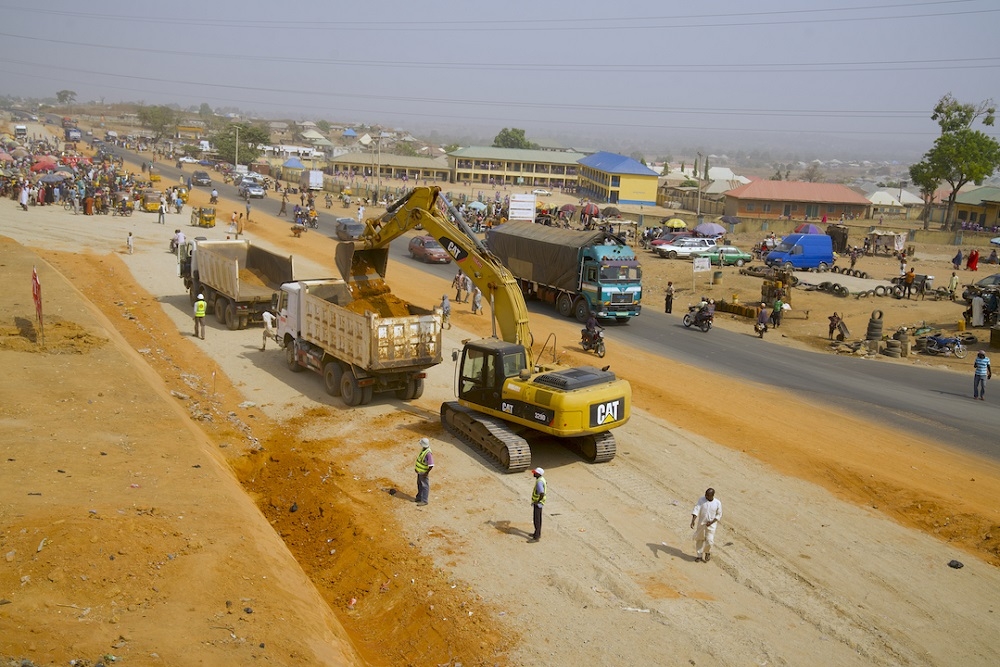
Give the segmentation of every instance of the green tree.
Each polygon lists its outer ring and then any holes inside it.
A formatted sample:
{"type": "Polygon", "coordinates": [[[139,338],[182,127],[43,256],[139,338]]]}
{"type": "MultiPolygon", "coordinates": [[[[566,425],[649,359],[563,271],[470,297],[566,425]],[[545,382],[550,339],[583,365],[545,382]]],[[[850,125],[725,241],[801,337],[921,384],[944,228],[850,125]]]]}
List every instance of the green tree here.
{"type": "Polygon", "coordinates": [[[64,106],[72,104],[76,100],[77,95],[74,91],[68,90],[61,90],[56,93],[56,97],[59,104],[64,106]]]}
{"type": "Polygon", "coordinates": [[[318,130],[324,134],[328,134],[331,129],[331,125],[328,121],[324,120],[316,121],[316,126],[318,130]]]}
{"type": "Polygon", "coordinates": [[[921,195],[924,205],[921,217],[924,223],[923,227],[925,230],[929,229],[930,223],[930,212],[933,201],[934,194],[939,186],[940,182],[940,178],[935,174],[930,164],[922,162],[911,166],[909,170],[910,176],[915,186],[919,187],[921,195]]]}
{"type": "Polygon", "coordinates": [[[418,156],[420,155],[414,146],[407,142],[400,142],[395,145],[392,152],[393,154],[405,156],[418,156]]]}
{"type": "Polygon", "coordinates": [[[707,155],[704,159],[703,168],[703,180],[708,182],[709,178],[709,161],[707,155]]]}
{"type": "Polygon", "coordinates": [[[261,126],[248,123],[233,123],[224,128],[212,137],[211,142],[216,149],[220,157],[227,162],[237,164],[237,133],[238,135],[238,164],[249,164],[262,154],[259,146],[267,144],[269,140],[269,133],[267,129],[261,126]]]}
{"type": "Polygon", "coordinates": [[[198,113],[199,116],[204,119],[211,117],[215,114],[214,113],[210,105],[206,103],[202,103],[199,108],[198,113]]]}
{"type": "Polygon", "coordinates": [[[783,179],[780,163],[777,167],[776,172],[771,176],[769,180],[775,181],[779,181],[783,180],[783,179]]]}
{"type": "Polygon", "coordinates": [[[179,113],[166,106],[145,106],[139,108],[137,113],[140,124],[152,133],[154,143],[159,142],[163,137],[174,135],[179,119],[179,113]]]}
{"type": "Polygon", "coordinates": [[[692,172],[694,177],[697,178],[700,172],[699,165],[699,160],[700,159],[696,158],[693,168],[693,172],[692,172]]]}
{"type": "Polygon", "coordinates": [[[493,147],[507,148],[528,149],[534,148],[537,146],[525,138],[525,130],[516,128],[503,128],[496,136],[493,143],[493,147]]]}
{"type": "Polygon", "coordinates": [[[953,220],[955,198],[962,187],[970,182],[980,185],[1000,167],[1000,142],[981,131],[972,127],[977,121],[988,127],[993,126],[995,119],[995,104],[991,98],[978,104],[960,103],[947,93],[935,106],[931,118],[939,123],[941,133],[921,161],[910,168],[911,178],[923,191],[944,181],[951,187],[943,227],[957,227],[957,220],[953,220]]]}

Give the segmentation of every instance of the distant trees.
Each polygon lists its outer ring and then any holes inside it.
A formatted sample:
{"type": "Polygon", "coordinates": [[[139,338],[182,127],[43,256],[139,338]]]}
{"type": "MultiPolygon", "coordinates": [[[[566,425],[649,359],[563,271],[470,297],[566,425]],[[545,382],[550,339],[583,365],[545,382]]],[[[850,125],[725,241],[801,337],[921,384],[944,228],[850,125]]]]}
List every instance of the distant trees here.
{"type": "Polygon", "coordinates": [[[261,126],[247,123],[235,123],[229,125],[216,134],[212,136],[211,142],[222,159],[233,164],[248,164],[257,159],[261,153],[259,146],[269,143],[269,133],[267,129],[261,126]],[[237,145],[239,163],[236,162],[237,156],[237,145]]]}
{"type": "Polygon", "coordinates": [[[493,143],[493,147],[505,148],[528,149],[536,148],[538,146],[527,140],[525,136],[525,130],[517,128],[503,128],[496,136],[493,143]]]}
{"type": "Polygon", "coordinates": [[[76,91],[66,90],[61,90],[56,93],[56,97],[59,104],[64,106],[72,104],[75,100],[77,96],[76,91]]]}
{"type": "Polygon", "coordinates": [[[202,119],[206,119],[212,117],[214,113],[211,107],[208,103],[202,102],[199,108],[198,114],[202,119]]]}
{"type": "Polygon", "coordinates": [[[328,121],[324,120],[316,121],[316,126],[318,130],[324,134],[328,134],[331,129],[331,125],[328,121]]]}
{"type": "Polygon", "coordinates": [[[769,180],[777,181],[786,180],[784,181],[790,180],[790,169],[787,167],[785,167],[780,163],[776,165],[776,169],[775,173],[771,176],[769,180]],[[782,171],[783,167],[785,170],[783,175],[782,171]]]}
{"type": "Polygon", "coordinates": [[[143,106],[138,109],[137,113],[140,124],[152,133],[154,143],[159,142],[163,137],[174,135],[179,119],[179,113],[170,107],[164,106],[143,106]]]}
{"type": "MultiPolygon", "coordinates": [[[[951,189],[948,199],[944,223],[944,227],[957,227],[957,221],[952,219],[955,199],[960,189],[969,182],[979,185],[1000,167],[1000,142],[979,130],[972,127],[977,121],[988,127],[994,126],[996,110],[994,100],[988,99],[977,104],[961,103],[948,94],[942,97],[934,108],[931,118],[939,123],[941,134],[919,162],[910,167],[910,177],[925,196],[925,212],[933,193],[941,182],[947,182],[951,189]]],[[[930,224],[925,216],[925,228],[930,224]]]]}
{"type": "Polygon", "coordinates": [[[822,180],[823,174],[818,164],[814,163],[811,163],[802,174],[802,180],[808,182],[818,182],[822,180]]]}

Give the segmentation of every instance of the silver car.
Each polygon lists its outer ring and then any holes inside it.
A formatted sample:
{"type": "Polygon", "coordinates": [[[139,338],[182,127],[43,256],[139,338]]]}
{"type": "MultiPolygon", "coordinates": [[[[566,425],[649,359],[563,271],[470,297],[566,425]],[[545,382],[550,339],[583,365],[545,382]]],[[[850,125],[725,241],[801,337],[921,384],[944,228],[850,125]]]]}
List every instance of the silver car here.
{"type": "Polygon", "coordinates": [[[661,257],[672,259],[680,257],[688,258],[697,253],[712,249],[717,245],[716,239],[706,238],[685,237],[675,240],[672,244],[666,245],[655,246],[654,251],[661,257]]]}

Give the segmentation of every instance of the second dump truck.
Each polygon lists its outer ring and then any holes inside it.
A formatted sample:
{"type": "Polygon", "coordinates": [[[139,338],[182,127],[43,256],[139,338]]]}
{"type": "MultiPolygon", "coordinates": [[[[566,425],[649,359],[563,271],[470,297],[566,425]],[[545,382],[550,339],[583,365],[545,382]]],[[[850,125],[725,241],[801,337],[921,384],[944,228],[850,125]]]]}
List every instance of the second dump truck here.
{"type": "Polygon", "coordinates": [[[282,284],[293,279],[292,256],[283,256],[254,245],[248,240],[235,240],[213,241],[195,239],[180,246],[178,250],[178,269],[193,304],[199,292],[205,297],[210,311],[214,310],[217,320],[231,330],[243,329],[252,323],[262,323],[262,312],[270,309],[273,294],[282,284]]]}
{"type": "Polygon", "coordinates": [[[514,275],[524,295],[553,303],[561,315],[585,322],[592,311],[597,318],[625,322],[640,314],[642,293],[640,265],[633,250],[620,239],[601,230],[576,231],[527,222],[514,221],[493,228],[486,237],[489,248],[514,275]]]}
{"type": "Polygon", "coordinates": [[[370,403],[375,392],[394,391],[397,399],[413,400],[422,396],[426,369],[442,361],[442,313],[438,310],[426,310],[398,299],[388,292],[363,293],[343,280],[331,278],[284,283],[275,297],[274,307],[278,314],[278,336],[285,349],[287,366],[295,373],[307,368],[323,375],[326,391],[331,395],[340,396],[345,404],[352,406],[370,403]]]}

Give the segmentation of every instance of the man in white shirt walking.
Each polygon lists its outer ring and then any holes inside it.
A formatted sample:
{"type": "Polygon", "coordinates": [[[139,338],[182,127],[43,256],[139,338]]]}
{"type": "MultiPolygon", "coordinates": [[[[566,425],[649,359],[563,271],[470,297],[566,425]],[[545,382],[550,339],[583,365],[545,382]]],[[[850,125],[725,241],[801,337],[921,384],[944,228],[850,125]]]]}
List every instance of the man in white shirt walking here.
{"type": "Polygon", "coordinates": [[[706,562],[710,560],[716,528],[722,517],[722,506],[721,501],[715,498],[715,492],[714,488],[708,488],[703,497],[698,500],[692,512],[690,527],[695,530],[694,536],[697,552],[695,562],[706,562]]]}
{"type": "Polygon", "coordinates": [[[277,318],[274,314],[269,311],[263,311],[262,316],[264,327],[261,351],[265,350],[268,339],[276,340],[276,331],[274,327],[274,324],[277,318]]]}

